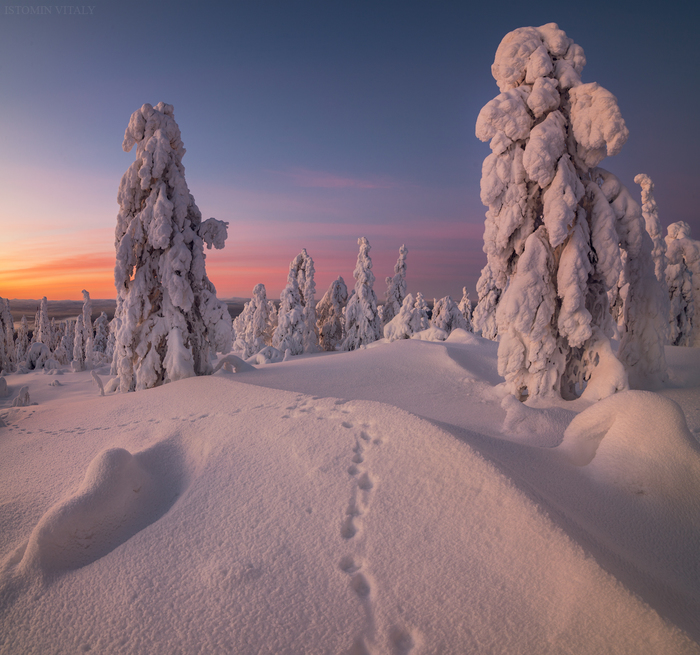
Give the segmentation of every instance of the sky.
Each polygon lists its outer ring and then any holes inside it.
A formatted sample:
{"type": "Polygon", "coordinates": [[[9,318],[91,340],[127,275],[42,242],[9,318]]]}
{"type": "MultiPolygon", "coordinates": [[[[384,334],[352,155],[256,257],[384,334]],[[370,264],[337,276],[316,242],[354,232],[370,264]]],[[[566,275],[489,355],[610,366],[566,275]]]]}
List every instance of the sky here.
{"type": "Polygon", "coordinates": [[[700,11],[691,1],[663,6],[649,2],[523,2],[347,1],[144,2],[91,0],[91,5],[41,5],[40,1],[0,5],[0,297],[79,299],[84,288],[95,298],[114,298],[114,236],[119,181],[135,157],[120,148],[131,113],[145,103],[172,103],[187,152],[183,160],[188,184],[202,215],[229,222],[229,237],[224,251],[207,251],[207,270],[220,298],[249,297],[254,284],[265,283],[269,297],[277,297],[284,286],[290,261],[304,247],[314,259],[318,298],[339,274],[351,286],[360,235],[371,241],[377,295],[382,298],[402,243],[408,247],[408,290],[431,299],[449,294],[459,300],[465,285],[472,296],[485,258],[482,247],[484,211],[478,195],[481,164],[491,150],[473,135],[479,109],[499,93],[489,70],[501,38],[517,27],[555,22],[587,53],[583,82],[597,82],[615,94],[631,135],[620,154],[601,163],[639,196],[633,177],[641,171],[652,177],[662,225],[684,219],[700,239],[700,138],[698,130],[700,44],[694,31],[700,11]]]}

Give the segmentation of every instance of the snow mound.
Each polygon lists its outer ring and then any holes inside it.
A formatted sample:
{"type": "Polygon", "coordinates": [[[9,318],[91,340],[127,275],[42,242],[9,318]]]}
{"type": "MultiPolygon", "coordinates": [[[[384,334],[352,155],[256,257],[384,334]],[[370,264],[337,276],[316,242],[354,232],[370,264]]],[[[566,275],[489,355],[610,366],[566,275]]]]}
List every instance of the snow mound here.
{"type": "Polygon", "coordinates": [[[573,411],[558,407],[536,408],[527,406],[509,394],[503,398],[501,406],[506,412],[506,416],[503,426],[503,434],[511,440],[528,443],[530,445],[542,447],[554,447],[561,443],[566,427],[577,414],[573,411]]]}
{"type": "Polygon", "coordinates": [[[446,341],[448,334],[444,330],[434,327],[430,327],[429,329],[423,330],[412,335],[411,338],[412,339],[427,341],[446,341]]]}
{"type": "Polygon", "coordinates": [[[700,446],[688,428],[683,411],[674,401],[654,393],[641,391],[626,391],[602,400],[576,416],[570,424],[558,449],[572,465],[589,467],[594,478],[619,486],[639,495],[672,496],[676,492],[700,494],[700,446]]]}
{"type": "Polygon", "coordinates": [[[97,455],[90,464],[81,485],[75,494],[55,505],[41,519],[31,534],[18,569],[23,572],[36,571],[48,575],[85,566],[102,557],[159,518],[167,511],[180,491],[182,475],[178,475],[177,456],[172,446],[166,443],[158,445],[135,456],[123,448],[110,448],[97,455]]]}
{"type": "Polygon", "coordinates": [[[478,345],[480,342],[479,338],[472,333],[462,328],[454,328],[447,338],[445,342],[473,345],[478,345]]]}

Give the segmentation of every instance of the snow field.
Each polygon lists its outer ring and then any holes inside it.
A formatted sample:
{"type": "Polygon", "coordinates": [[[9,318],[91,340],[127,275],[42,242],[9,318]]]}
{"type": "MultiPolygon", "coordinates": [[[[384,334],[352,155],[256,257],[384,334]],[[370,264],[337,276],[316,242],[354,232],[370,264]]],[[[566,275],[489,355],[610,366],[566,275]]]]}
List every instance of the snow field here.
{"type": "MultiPolygon", "coordinates": [[[[678,610],[666,596],[698,594],[696,580],[677,580],[695,558],[697,532],[686,516],[695,509],[688,485],[679,490],[670,515],[648,510],[650,498],[600,481],[589,467],[571,467],[551,448],[534,448],[535,433],[501,434],[506,413],[495,388],[495,344],[458,333],[446,342],[399,341],[349,353],[304,356],[251,371],[188,379],[143,392],[102,396],[87,372],[53,376],[36,373],[20,376],[39,405],[0,411],[6,423],[0,445],[2,485],[0,549],[0,611],[4,626],[0,652],[305,653],[618,653],[699,652],[692,643],[597,564],[560,527],[587,544],[591,534],[606,544],[598,561],[611,554],[655,574],[656,602],[668,617],[678,610]],[[544,505],[522,491],[530,486],[544,497],[544,505]],[[612,529],[631,508],[633,514],[617,533],[612,529]],[[58,388],[48,386],[54,378],[66,383],[58,388]],[[553,521],[539,507],[554,510],[553,521]],[[686,541],[675,538],[682,525],[686,541]]],[[[525,407],[553,442],[576,413],[525,407]]],[[[649,393],[662,404],[661,423],[666,424],[671,402],[649,393]]],[[[673,444],[683,426],[678,421],[663,438],[673,444]]],[[[635,592],[645,597],[644,576],[637,575],[635,592]]],[[[623,435],[619,449],[632,447],[623,435]]]]}

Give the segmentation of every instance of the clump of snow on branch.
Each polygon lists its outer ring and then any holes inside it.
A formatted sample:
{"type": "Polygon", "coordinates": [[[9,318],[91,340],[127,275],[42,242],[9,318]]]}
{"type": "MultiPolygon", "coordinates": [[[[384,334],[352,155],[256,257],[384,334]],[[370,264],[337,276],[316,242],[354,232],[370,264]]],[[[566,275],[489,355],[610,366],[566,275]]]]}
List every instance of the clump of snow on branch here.
{"type": "Polygon", "coordinates": [[[506,378],[506,389],[520,398],[539,395],[575,398],[595,376],[597,394],[614,391],[627,383],[619,368],[609,362],[609,338],[615,333],[611,304],[617,305],[623,323],[619,356],[633,386],[655,386],[665,377],[663,308],[664,294],[653,276],[652,245],[639,207],[613,175],[597,167],[605,156],[617,154],[629,135],[613,95],[595,83],[582,84],[580,75],[586,62],[584,51],[553,23],[539,27],[519,28],[505,36],[496,53],[492,71],[501,93],[481,110],[475,127],[478,138],[490,142],[492,153],[483,161],[480,198],[487,207],[483,245],[488,259],[477,285],[479,300],[473,316],[474,327],[489,339],[499,338],[499,373],[506,378]]]}
{"type": "Polygon", "coordinates": [[[665,238],[667,262],[666,274],[670,303],[669,325],[670,329],[669,341],[672,345],[683,346],[700,346],[700,243],[690,238],[690,226],[683,221],[670,224],[665,238]]]}
{"type": "Polygon", "coordinates": [[[316,307],[317,325],[320,347],[326,351],[334,351],[338,345],[342,342],[344,325],[343,309],[348,301],[348,291],[344,279],[340,276],[333,281],[321,300],[316,307]]]}
{"type": "Polygon", "coordinates": [[[347,304],[345,314],[345,335],[340,350],[353,350],[373,342],[381,338],[381,324],[377,309],[377,299],[373,287],[375,277],[372,271],[372,263],[369,253],[371,247],[366,237],[360,237],[357,242],[360,248],[356,266],[353,275],[356,282],[354,292],[347,304]]]}
{"type": "Polygon", "coordinates": [[[386,277],[387,290],[386,293],[386,302],[378,309],[380,316],[382,328],[388,324],[400,311],[407,292],[406,275],[407,265],[406,260],[408,251],[405,244],[400,247],[398,259],[394,267],[394,277],[386,277]]]}
{"type": "Polygon", "coordinates": [[[135,161],[123,176],[118,195],[120,210],[117,218],[115,282],[117,290],[117,327],[114,356],[121,392],[153,387],[188,373],[199,375],[212,373],[211,357],[216,352],[229,352],[232,340],[231,321],[226,306],[217,300],[215,288],[206,275],[204,247],[223,248],[227,232],[227,223],[211,218],[204,222],[186,183],[182,161],[185,151],[171,105],[160,103],[155,107],[146,104],[133,113],[125,133],[123,149],[128,152],[136,145],[135,161]],[[183,367],[185,360],[192,365],[183,367]]]}

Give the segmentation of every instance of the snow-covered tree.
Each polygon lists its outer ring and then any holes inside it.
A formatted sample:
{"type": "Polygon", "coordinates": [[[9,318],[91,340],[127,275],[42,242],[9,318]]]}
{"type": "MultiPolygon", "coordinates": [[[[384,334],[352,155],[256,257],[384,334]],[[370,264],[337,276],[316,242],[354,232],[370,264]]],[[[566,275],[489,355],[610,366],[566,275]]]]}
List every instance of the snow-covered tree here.
{"type": "Polygon", "coordinates": [[[8,299],[0,298],[0,372],[4,371],[9,373],[14,371],[17,363],[16,351],[14,337],[14,327],[8,299]]]}
{"type": "Polygon", "coordinates": [[[355,292],[348,301],[345,310],[345,321],[344,338],[340,350],[353,350],[373,342],[381,338],[381,323],[378,315],[376,294],[373,289],[375,277],[372,271],[372,263],[369,254],[371,247],[368,241],[364,236],[357,240],[360,247],[356,267],[353,274],[355,281],[355,292]]]}
{"type": "Polygon", "coordinates": [[[476,126],[477,137],[490,143],[492,152],[482,164],[481,199],[487,207],[484,238],[487,261],[478,284],[479,302],[474,314],[475,328],[491,339],[499,335],[499,373],[505,377],[508,390],[517,396],[557,395],[573,399],[590,379],[596,378],[595,393],[611,393],[627,385],[640,386],[656,385],[665,375],[663,309],[664,295],[653,273],[652,242],[645,228],[641,209],[616,177],[597,166],[605,156],[617,154],[629,135],[613,95],[595,83],[582,84],[580,74],[586,62],[584,51],[553,23],[538,27],[519,28],[505,36],[499,47],[491,70],[501,92],[480,111],[476,126]],[[613,324],[608,294],[615,299],[622,270],[629,287],[624,307],[623,326],[619,356],[624,368],[606,359],[613,324]]]}
{"type": "Polygon", "coordinates": [[[452,330],[459,328],[470,331],[471,325],[466,319],[459,307],[449,295],[438,300],[434,306],[431,321],[431,325],[436,328],[443,330],[449,335],[452,330]]]}
{"type": "Polygon", "coordinates": [[[380,316],[382,328],[388,324],[399,312],[401,308],[407,292],[406,275],[407,266],[406,261],[408,251],[404,243],[399,250],[399,256],[394,268],[394,276],[385,278],[387,286],[386,297],[385,303],[378,309],[380,316]]]}
{"type": "Polygon", "coordinates": [[[417,292],[412,317],[411,329],[414,334],[430,328],[430,319],[427,304],[422,293],[417,292]]]}
{"type": "Polygon", "coordinates": [[[206,276],[204,246],[223,249],[227,233],[227,223],[211,218],[204,222],[186,183],[182,159],[185,151],[171,105],[160,103],[154,108],[147,103],[133,113],[125,133],[123,149],[128,152],[136,145],[136,159],[122,178],[118,195],[120,210],[117,218],[115,283],[118,295],[117,310],[120,321],[116,339],[116,359],[121,391],[147,388],[186,376],[208,374],[212,371],[211,356],[216,352],[229,352],[231,345],[231,322],[227,307],[216,298],[216,289],[206,276]]]}
{"type": "Polygon", "coordinates": [[[20,363],[24,361],[30,344],[28,324],[27,318],[23,314],[17,333],[17,337],[15,342],[17,363],[20,363]]]}
{"type": "Polygon", "coordinates": [[[82,290],[83,299],[82,318],[83,337],[82,341],[83,347],[83,356],[84,368],[88,370],[93,368],[94,350],[94,338],[92,316],[92,302],[88,291],[82,290]]]}
{"type": "Polygon", "coordinates": [[[94,352],[106,353],[109,335],[109,320],[104,310],[93,323],[94,339],[94,352]]]}
{"type": "Polygon", "coordinates": [[[677,222],[670,225],[665,239],[667,260],[666,277],[670,301],[670,313],[669,317],[670,331],[669,341],[672,345],[683,346],[700,346],[700,243],[690,238],[690,226],[684,222],[677,222]]]}
{"type": "Polygon", "coordinates": [[[344,322],[343,311],[348,299],[348,289],[343,279],[340,275],[331,285],[316,307],[317,325],[320,346],[327,351],[333,351],[342,342],[344,322]]]}
{"type": "Polygon", "coordinates": [[[85,332],[83,328],[83,315],[79,314],[76,320],[74,329],[73,348],[73,355],[72,359],[73,363],[73,370],[78,371],[84,371],[86,366],[85,357],[85,332]]]}
{"type": "Polygon", "coordinates": [[[277,314],[274,304],[267,299],[265,285],[259,284],[254,287],[252,297],[249,302],[245,304],[243,311],[233,322],[233,326],[236,336],[234,351],[242,353],[242,359],[247,359],[259,352],[264,348],[271,345],[274,331],[277,324],[277,314]]]}
{"type": "Polygon", "coordinates": [[[61,321],[57,323],[55,318],[52,318],[50,322],[51,326],[51,342],[50,349],[53,353],[60,345],[61,341],[64,334],[65,326],[61,321]]]}
{"type": "Polygon", "coordinates": [[[291,355],[297,355],[307,352],[317,352],[318,344],[314,296],[315,290],[313,261],[304,248],[301,253],[290,263],[287,284],[280,297],[280,305],[278,315],[278,324],[272,339],[272,345],[283,353],[289,350],[291,355]]]}
{"type": "Polygon", "coordinates": [[[35,322],[34,338],[33,339],[34,342],[43,343],[50,350],[52,341],[51,326],[48,314],[48,303],[47,298],[45,295],[41,301],[35,322]]]}
{"type": "Polygon", "coordinates": [[[473,310],[469,296],[469,294],[466,287],[463,287],[463,296],[458,305],[458,307],[464,317],[468,327],[466,329],[469,331],[473,332],[473,321],[472,323],[473,310]]]}
{"type": "Polygon", "coordinates": [[[653,194],[654,186],[653,182],[649,176],[645,174],[638,174],[633,181],[641,187],[641,197],[642,203],[641,207],[646,229],[653,242],[652,258],[654,262],[654,266],[655,274],[665,292],[667,290],[665,273],[667,264],[666,257],[666,243],[664,238],[663,231],[659,218],[657,204],[653,194]]]}
{"type": "Polygon", "coordinates": [[[384,326],[383,333],[384,337],[390,341],[410,338],[414,333],[414,327],[416,324],[415,315],[418,311],[415,307],[415,301],[412,294],[407,294],[404,298],[401,308],[391,321],[384,326]]]}

